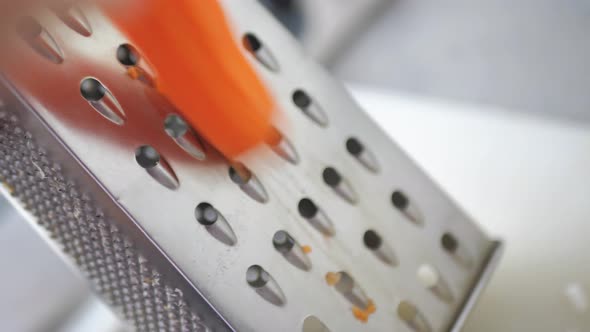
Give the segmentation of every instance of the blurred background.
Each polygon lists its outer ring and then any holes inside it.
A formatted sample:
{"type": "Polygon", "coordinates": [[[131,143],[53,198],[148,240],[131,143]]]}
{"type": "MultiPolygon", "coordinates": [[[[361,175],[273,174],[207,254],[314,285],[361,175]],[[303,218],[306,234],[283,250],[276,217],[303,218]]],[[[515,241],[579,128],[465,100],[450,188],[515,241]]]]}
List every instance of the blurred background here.
{"type": "MultiPolygon", "coordinates": [[[[590,193],[590,0],[261,0],[293,33],[307,50],[348,86],[359,102],[422,167],[491,234],[497,235],[506,241],[506,253],[486,292],[468,321],[465,331],[551,331],[574,332],[590,331],[590,207],[585,201],[590,193]]],[[[0,321],[4,331],[119,331],[123,328],[90,292],[83,280],[66,265],[0,195],[0,262],[2,269],[0,288],[0,321]]]]}
{"type": "Polygon", "coordinates": [[[452,100],[494,105],[512,110],[573,121],[590,121],[590,37],[590,1],[582,0],[368,0],[361,1],[349,0],[264,0],[303,42],[305,46],[337,76],[345,81],[354,82],[425,96],[432,96],[452,100]]]}

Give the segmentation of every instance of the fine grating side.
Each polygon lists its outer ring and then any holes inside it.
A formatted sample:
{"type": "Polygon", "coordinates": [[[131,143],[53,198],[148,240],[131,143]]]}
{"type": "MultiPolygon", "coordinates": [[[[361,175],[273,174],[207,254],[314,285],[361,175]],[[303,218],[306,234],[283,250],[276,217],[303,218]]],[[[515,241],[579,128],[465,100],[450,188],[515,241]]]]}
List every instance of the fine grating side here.
{"type": "Polygon", "coordinates": [[[43,148],[38,145],[33,136],[22,127],[17,116],[6,110],[0,109],[0,181],[4,183],[8,189],[35,218],[48,234],[76,264],[91,283],[94,288],[119,314],[130,322],[139,331],[209,331],[200,318],[186,303],[180,290],[172,287],[162,280],[161,274],[149,262],[102,211],[88,194],[83,193],[76,183],[67,179],[64,175],[60,165],[52,162],[51,158],[43,148]]]}

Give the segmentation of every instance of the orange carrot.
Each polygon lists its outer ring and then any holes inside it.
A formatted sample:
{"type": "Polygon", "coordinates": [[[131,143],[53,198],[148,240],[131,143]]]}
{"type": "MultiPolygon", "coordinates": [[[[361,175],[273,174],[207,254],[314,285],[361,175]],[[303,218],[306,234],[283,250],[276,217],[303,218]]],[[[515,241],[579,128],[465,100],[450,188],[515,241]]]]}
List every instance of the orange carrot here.
{"type": "Polygon", "coordinates": [[[271,120],[274,104],[264,86],[240,51],[229,27],[221,7],[217,0],[147,0],[107,1],[100,2],[103,9],[155,69],[157,89],[170,100],[192,126],[206,139],[228,158],[232,158],[262,142],[271,130],[271,120]]]}

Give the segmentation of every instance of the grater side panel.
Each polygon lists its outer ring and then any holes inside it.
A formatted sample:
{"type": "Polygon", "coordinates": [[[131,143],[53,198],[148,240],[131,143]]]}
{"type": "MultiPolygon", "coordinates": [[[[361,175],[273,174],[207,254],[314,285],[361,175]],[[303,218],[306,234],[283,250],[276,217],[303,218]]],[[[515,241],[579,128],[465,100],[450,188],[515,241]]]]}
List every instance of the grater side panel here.
{"type": "Polygon", "coordinates": [[[39,117],[67,148],[67,164],[79,162],[92,178],[82,186],[105,196],[103,204],[111,206],[119,227],[127,226],[141,250],[148,250],[156,244],[169,260],[155,260],[155,266],[171,272],[173,287],[182,288],[185,298],[205,319],[211,315],[213,323],[221,321],[210,308],[198,306],[200,293],[232,326],[241,331],[299,330],[306,316],[315,315],[334,331],[358,330],[377,331],[393,329],[404,331],[409,329],[396,313],[400,303],[410,301],[420,310],[434,331],[442,331],[451,326],[479,278],[494,244],[455,203],[430,180],[358,107],[348,94],[295,45],[291,37],[253,0],[229,1],[222,2],[235,25],[236,39],[248,32],[256,34],[281,67],[278,72],[271,72],[250,54],[244,51],[271,88],[286,119],[276,119],[276,126],[290,141],[301,159],[297,165],[287,162],[266,145],[238,159],[254,173],[264,189],[264,199],[252,199],[228,175],[229,164],[206,145],[207,161],[196,161],[167,136],[163,129],[164,116],[175,111],[163,103],[156,92],[141,82],[130,79],[114,56],[117,46],[126,41],[100,13],[89,9],[86,13],[94,32],[90,37],[79,36],[49,13],[38,18],[57,42],[64,54],[64,62],[58,65],[49,63],[21,43],[18,47],[27,71],[12,66],[7,77],[39,117]],[[346,270],[377,305],[377,311],[366,324],[354,319],[350,303],[325,282],[326,273],[346,270]],[[124,123],[119,126],[98,113],[79,94],[80,81],[87,77],[94,77],[107,87],[124,111],[124,123]],[[277,230],[286,230],[301,243],[314,249],[308,256],[314,265],[310,271],[297,270],[273,248],[271,240],[277,230]],[[210,203],[225,217],[235,233],[238,242],[232,245],[223,244],[195,220],[195,207],[202,202],[210,203]],[[246,283],[245,274],[251,265],[260,265],[272,276],[285,295],[284,305],[274,305],[266,301],[246,283]],[[177,184],[165,187],[136,163],[134,156],[137,147],[152,145],[161,155],[177,184]],[[333,222],[337,233],[331,237],[322,235],[297,213],[297,202],[305,197],[313,199],[333,222]],[[394,267],[383,264],[363,245],[362,236],[367,229],[377,230],[395,252],[400,263],[394,267]],[[425,263],[433,266],[445,281],[452,295],[451,302],[442,301],[417,280],[417,272],[425,263]],[[368,171],[346,151],[345,142],[351,137],[358,137],[374,154],[382,169],[376,174],[368,171]],[[322,171],[332,166],[345,177],[358,200],[350,204],[322,181],[322,171]],[[316,124],[293,103],[293,94],[298,89],[305,90],[328,117],[328,125],[316,124]],[[441,248],[441,237],[448,232],[453,233],[472,262],[466,266],[459,264],[441,248]],[[391,197],[394,190],[403,190],[420,212],[420,222],[414,222],[392,206],[391,197]],[[46,74],[35,80],[30,79],[30,72],[46,74]],[[47,89],[58,81],[61,89],[47,89]]]}
{"type": "Polygon", "coordinates": [[[92,287],[113,310],[140,331],[218,331],[231,330],[228,326],[175,267],[124,211],[120,209],[97,182],[78,162],[37,116],[14,94],[8,84],[1,84],[0,89],[0,180],[5,186],[5,190],[17,199],[36,220],[45,235],[54,242],[91,283],[92,287]]]}

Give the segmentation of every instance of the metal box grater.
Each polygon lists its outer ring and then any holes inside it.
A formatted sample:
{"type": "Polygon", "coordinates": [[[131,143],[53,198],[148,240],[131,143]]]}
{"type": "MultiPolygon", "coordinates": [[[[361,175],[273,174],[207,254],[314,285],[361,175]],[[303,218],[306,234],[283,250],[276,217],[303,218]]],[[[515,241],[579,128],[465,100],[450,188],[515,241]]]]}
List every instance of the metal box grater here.
{"type": "Polygon", "coordinates": [[[263,146],[230,165],[195,134],[149,84],[149,67],[142,71],[141,79],[132,79],[117,58],[118,46],[127,42],[98,10],[88,6],[60,18],[49,11],[34,16],[41,29],[33,39],[16,41],[15,51],[20,53],[20,66],[9,66],[2,75],[0,122],[0,178],[10,192],[88,278],[104,300],[139,331],[458,331],[497,261],[502,245],[491,239],[395,145],[387,135],[362,112],[345,90],[308,57],[255,0],[222,1],[235,27],[236,37],[251,45],[243,50],[266,82],[286,117],[275,122],[282,139],[278,144],[263,146]]]}

